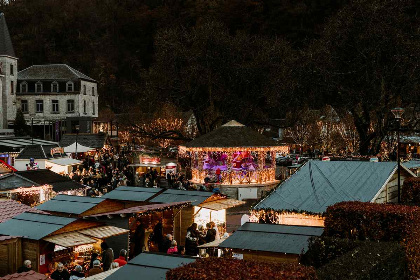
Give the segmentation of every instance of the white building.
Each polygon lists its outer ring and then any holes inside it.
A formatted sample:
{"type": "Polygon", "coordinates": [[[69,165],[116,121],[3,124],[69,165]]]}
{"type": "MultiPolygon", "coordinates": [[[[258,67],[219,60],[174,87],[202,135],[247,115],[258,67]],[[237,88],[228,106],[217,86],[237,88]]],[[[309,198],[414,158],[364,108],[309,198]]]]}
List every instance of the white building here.
{"type": "Polygon", "coordinates": [[[59,140],[61,134],[75,132],[77,124],[80,128],[81,133],[92,133],[92,120],[98,116],[98,99],[97,82],[93,79],[65,64],[35,65],[18,72],[17,58],[14,52],[4,15],[0,12],[0,90],[2,94],[0,100],[0,130],[14,125],[17,108],[21,109],[28,124],[34,124],[34,135],[40,137],[48,135],[53,139],[59,140]]]}

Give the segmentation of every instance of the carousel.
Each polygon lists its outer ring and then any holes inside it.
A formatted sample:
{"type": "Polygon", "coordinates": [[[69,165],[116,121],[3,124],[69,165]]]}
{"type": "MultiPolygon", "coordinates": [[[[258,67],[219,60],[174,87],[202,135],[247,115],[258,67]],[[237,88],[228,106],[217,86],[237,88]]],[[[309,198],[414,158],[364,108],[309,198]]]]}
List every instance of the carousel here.
{"type": "Polygon", "coordinates": [[[275,160],[276,153],[288,153],[288,147],[279,145],[274,141],[251,129],[235,121],[230,121],[217,129],[194,140],[185,145],[180,147],[180,156],[188,156],[191,160],[192,182],[199,183],[211,182],[223,185],[256,185],[276,183],[275,174],[276,165],[275,160]]]}

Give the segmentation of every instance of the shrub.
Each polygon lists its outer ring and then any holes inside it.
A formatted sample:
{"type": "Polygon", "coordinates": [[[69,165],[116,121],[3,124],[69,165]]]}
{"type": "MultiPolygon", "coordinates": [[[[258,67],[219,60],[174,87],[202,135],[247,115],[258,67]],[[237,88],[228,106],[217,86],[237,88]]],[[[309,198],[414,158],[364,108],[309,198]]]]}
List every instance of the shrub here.
{"type": "Polygon", "coordinates": [[[282,263],[232,259],[220,258],[208,258],[204,259],[199,259],[192,263],[171,270],[166,273],[166,280],[211,280],[215,279],[236,280],[248,279],[251,280],[264,280],[268,279],[273,280],[287,280],[291,279],[298,280],[313,280],[317,279],[316,273],[314,267],[307,267],[296,264],[290,264],[282,263]]]}
{"type": "Polygon", "coordinates": [[[401,201],[404,203],[412,203],[416,205],[420,205],[420,178],[418,177],[414,177],[410,178],[406,178],[404,181],[403,188],[402,186],[401,201]]]}
{"type": "Polygon", "coordinates": [[[328,264],[318,269],[318,278],[324,280],[360,280],[365,279],[398,280],[407,278],[407,265],[404,250],[398,242],[374,242],[368,241],[366,242],[361,242],[358,247],[340,257],[332,261],[328,264]]]}
{"type": "Polygon", "coordinates": [[[367,203],[361,202],[341,202],[327,208],[325,222],[325,227],[324,234],[327,236],[336,236],[346,238],[365,240],[365,239],[377,241],[400,241],[404,248],[407,261],[410,275],[413,279],[420,278],[420,207],[399,205],[367,203]]]}

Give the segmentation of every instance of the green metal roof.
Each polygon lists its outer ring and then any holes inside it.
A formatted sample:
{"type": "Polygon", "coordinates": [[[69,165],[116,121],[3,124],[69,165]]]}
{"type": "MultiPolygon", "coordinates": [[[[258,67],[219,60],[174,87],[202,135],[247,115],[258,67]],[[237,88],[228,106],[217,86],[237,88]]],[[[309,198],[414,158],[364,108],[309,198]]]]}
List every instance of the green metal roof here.
{"type": "Polygon", "coordinates": [[[152,197],[163,190],[164,189],[158,188],[133,187],[129,186],[121,186],[101,197],[109,200],[110,199],[128,201],[136,201],[141,202],[149,200],[152,197]]]}
{"type": "Polygon", "coordinates": [[[59,195],[35,208],[46,211],[66,213],[75,214],[81,214],[86,211],[96,206],[101,202],[106,199],[95,197],[88,197],[69,195],[59,195]]]}
{"type": "Polygon", "coordinates": [[[219,245],[219,247],[224,248],[270,252],[277,253],[300,254],[308,249],[308,239],[313,236],[321,236],[323,232],[323,227],[296,226],[272,224],[245,223],[228,238],[219,245]]]}
{"type": "Polygon", "coordinates": [[[154,198],[150,200],[151,202],[164,203],[169,203],[187,201],[191,201],[192,206],[196,206],[200,204],[207,199],[213,195],[214,193],[210,192],[196,191],[190,191],[178,190],[168,189],[163,192],[154,198]]]}

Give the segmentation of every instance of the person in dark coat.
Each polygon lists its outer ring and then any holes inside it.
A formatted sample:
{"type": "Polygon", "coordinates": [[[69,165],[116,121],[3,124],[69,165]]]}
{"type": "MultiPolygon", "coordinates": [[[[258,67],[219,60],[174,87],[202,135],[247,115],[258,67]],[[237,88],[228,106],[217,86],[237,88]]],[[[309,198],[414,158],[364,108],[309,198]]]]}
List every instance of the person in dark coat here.
{"type": "Polygon", "coordinates": [[[31,270],[32,270],[31,263],[31,261],[29,260],[25,260],[23,264],[24,265],[19,268],[18,269],[17,271],[18,273],[27,272],[31,270]]]}
{"type": "Polygon", "coordinates": [[[67,269],[66,270],[64,266],[62,263],[58,263],[57,268],[51,275],[51,279],[56,280],[69,280],[70,276],[70,275],[67,269]]]}
{"type": "Polygon", "coordinates": [[[93,267],[93,262],[97,259],[99,255],[96,253],[92,253],[90,262],[89,269],[92,269],[93,267]]]}
{"type": "Polygon", "coordinates": [[[186,238],[185,243],[185,254],[187,255],[196,256],[198,253],[198,247],[197,249],[199,237],[199,233],[197,230],[197,224],[195,223],[193,223],[187,230],[186,238]]]}
{"type": "Polygon", "coordinates": [[[114,259],[114,255],[113,251],[108,245],[106,242],[102,242],[101,244],[102,252],[102,256],[103,270],[105,271],[109,270],[110,266],[114,259]]]}
{"type": "Polygon", "coordinates": [[[163,240],[164,242],[163,233],[163,227],[162,222],[159,221],[155,226],[153,231],[153,235],[152,240],[158,247],[159,248],[159,252],[163,252],[163,240]]]}
{"type": "Polygon", "coordinates": [[[215,229],[214,228],[215,225],[214,222],[209,222],[211,223],[207,223],[206,228],[207,226],[207,231],[205,239],[207,244],[208,243],[214,241],[217,233],[215,229]]]}
{"type": "Polygon", "coordinates": [[[173,240],[173,236],[171,234],[167,234],[164,239],[162,246],[160,246],[160,252],[167,253],[168,250],[171,246],[173,240]]]}
{"type": "Polygon", "coordinates": [[[137,227],[134,234],[133,238],[134,244],[134,256],[136,256],[142,252],[143,250],[144,245],[145,241],[145,229],[143,225],[140,220],[137,220],[137,227]]]}

